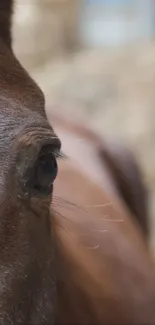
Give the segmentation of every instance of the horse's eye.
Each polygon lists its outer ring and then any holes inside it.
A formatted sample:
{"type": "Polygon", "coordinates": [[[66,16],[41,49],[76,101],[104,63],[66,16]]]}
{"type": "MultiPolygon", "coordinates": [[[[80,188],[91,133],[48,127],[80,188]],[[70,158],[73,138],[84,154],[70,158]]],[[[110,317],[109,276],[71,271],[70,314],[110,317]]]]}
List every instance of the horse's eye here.
{"type": "Polygon", "coordinates": [[[34,174],[33,184],[35,190],[39,193],[47,195],[51,193],[52,192],[53,184],[54,181],[57,175],[58,169],[56,159],[52,153],[45,153],[39,157],[35,165],[34,174]]]}

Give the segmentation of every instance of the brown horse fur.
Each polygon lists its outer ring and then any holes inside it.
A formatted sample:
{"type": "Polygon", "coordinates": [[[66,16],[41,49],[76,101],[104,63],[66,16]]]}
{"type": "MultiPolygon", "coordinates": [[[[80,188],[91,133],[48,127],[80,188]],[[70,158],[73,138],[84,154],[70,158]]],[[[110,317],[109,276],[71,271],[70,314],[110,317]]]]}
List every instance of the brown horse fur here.
{"type": "MultiPolygon", "coordinates": [[[[95,155],[99,157],[99,162],[96,162],[94,169],[98,168],[99,163],[101,164],[100,173],[103,174],[108,173],[112,180],[112,184],[117,190],[117,196],[120,195],[124,201],[134,217],[138,220],[145,235],[148,237],[149,233],[149,226],[148,203],[148,195],[147,190],[142,181],[142,177],[140,169],[132,152],[128,149],[121,143],[114,141],[106,141],[102,139],[99,135],[95,133],[87,127],[81,125],[61,114],[61,117],[57,112],[52,111],[52,116],[48,117],[52,119],[52,121],[59,133],[59,128],[61,128],[61,133],[66,136],[65,132],[70,134],[70,140],[73,136],[78,138],[74,141],[70,142],[70,148],[74,147],[74,142],[76,142],[77,146],[77,139],[81,138],[80,139],[81,144],[79,146],[80,150],[84,143],[88,146],[94,147],[95,155]]],[[[101,174],[98,179],[105,190],[108,190],[102,179],[101,174]]],[[[80,151],[78,155],[78,161],[80,156],[84,166],[83,155],[83,151],[80,155],[80,151]]],[[[47,108],[47,113],[49,110],[50,116],[51,114],[51,110],[47,108]]],[[[70,154],[73,154],[71,149],[70,150],[70,154]]],[[[108,183],[110,181],[108,176],[108,183]]]]}
{"type": "Polygon", "coordinates": [[[47,193],[50,184],[46,180],[46,186],[44,186],[44,178],[42,181],[41,176],[47,176],[45,170],[42,166],[41,157],[48,163],[48,159],[53,165],[53,171],[48,173],[48,178],[54,178],[56,172],[54,155],[59,153],[60,145],[60,141],[55,135],[51,127],[45,117],[43,93],[22,67],[13,54],[10,48],[11,41],[10,26],[12,4],[12,0],[0,0],[0,37],[0,325],[28,324],[32,325],[53,324],[55,317],[55,310],[56,288],[54,254],[53,236],[51,236],[51,227],[49,213],[49,208],[51,197],[51,191],[47,193]],[[51,160],[51,151],[54,157],[51,160]],[[35,186],[41,186],[41,190],[35,186]]]}
{"type": "MultiPolygon", "coordinates": [[[[141,230],[145,230],[144,224],[137,218],[132,219],[128,209],[128,205],[124,206],[124,201],[116,187],[115,177],[113,172],[102,185],[102,180],[107,167],[105,158],[96,160],[98,149],[105,148],[106,152],[112,152],[112,147],[108,147],[91,131],[58,115],[48,113],[57,132],[61,137],[63,150],[69,155],[69,159],[65,159],[59,162],[59,174],[56,181],[51,209],[55,211],[54,225],[57,236],[57,254],[59,263],[58,274],[58,295],[59,299],[57,324],[140,324],[154,324],[154,298],[155,288],[152,284],[154,280],[154,267],[149,256],[148,250],[145,246],[141,230]],[[149,295],[149,304],[146,303],[149,295]]],[[[145,197],[145,192],[140,180],[139,173],[135,175],[137,166],[130,152],[124,151],[124,157],[128,156],[127,165],[132,168],[126,176],[128,169],[122,164],[126,163],[121,156],[122,147],[115,147],[115,154],[119,152],[120,163],[117,156],[110,154],[114,161],[118,161],[123,170],[123,176],[127,178],[126,191],[129,187],[140,197],[139,206],[145,197]],[[137,184],[137,188],[132,189],[137,184]]],[[[135,206],[139,203],[136,197],[135,206]]],[[[139,212],[136,217],[140,217],[139,212]]]]}
{"type": "MultiPolygon", "coordinates": [[[[44,97],[40,89],[21,66],[12,52],[10,27],[12,7],[12,0],[0,0],[0,140],[0,314],[0,325],[27,324],[31,325],[74,324],[97,324],[108,325],[119,324],[134,325],[155,324],[155,270],[153,261],[140,228],[140,224],[129,214],[127,206],[131,205],[131,200],[126,206],[117,189],[114,174],[108,174],[108,168],[104,169],[104,164],[91,143],[86,142],[84,148],[70,145],[69,138],[75,136],[73,132],[67,137],[66,148],[73,158],[76,151],[82,160],[80,165],[77,159],[58,159],[59,174],[55,183],[54,195],[52,199],[51,216],[49,212],[52,190],[52,185],[57,173],[56,157],[60,155],[60,141],[47,121],[45,116],[44,105],[44,97]]],[[[61,135],[64,142],[66,132],[61,135]]],[[[62,130],[58,125],[58,134],[62,130]]]]}
{"type": "Polygon", "coordinates": [[[148,250],[145,246],[143,238],[137,225],[132,223],[132,219],[113,198],[112,203],[104,192],[73,165],[66,162],[60,162],[58,179],[55,185],[55,191],[53,199],[53,208],[56,212],[54,223],[57,247],[58,269],[58,318],[56,324],[127,324],[154,324],[155,319],[154,310],[155,295],[154,276],[154,266],[150,259],[148,250]]]}

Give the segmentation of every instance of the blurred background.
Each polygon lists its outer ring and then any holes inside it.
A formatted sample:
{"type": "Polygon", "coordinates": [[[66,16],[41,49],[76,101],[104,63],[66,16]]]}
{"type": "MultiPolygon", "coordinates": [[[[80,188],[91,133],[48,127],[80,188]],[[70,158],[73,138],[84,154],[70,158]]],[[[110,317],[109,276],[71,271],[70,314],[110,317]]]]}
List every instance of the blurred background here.
{"type": "Polygon", "coordinates": [[[150,205],[152,228],[152,244],[155,249],[155,0],[16,0],[15,4],[13,25],[14,45],[15,52],[20,61],[42,88],[46,97],[46,102],[49,107],[53,106],[84,121],[104,136],[113,136],[125,140],[136,154],[142,169],[145,181],[148,186],[150,194],[150,205]]]}

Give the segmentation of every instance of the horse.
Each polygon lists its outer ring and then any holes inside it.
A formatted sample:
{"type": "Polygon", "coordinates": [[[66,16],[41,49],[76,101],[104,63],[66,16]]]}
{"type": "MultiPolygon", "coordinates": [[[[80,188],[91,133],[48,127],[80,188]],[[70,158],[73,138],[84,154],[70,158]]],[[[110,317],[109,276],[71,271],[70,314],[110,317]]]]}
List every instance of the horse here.
{"type": "Polygon", "coordinates": [[[0,324],[5,325],[9,324],[52,325],[70,324],[74,322],[79,325],[88,324],[97,324],[108,325],[119,324],[142,325],[155,323],[155,275],[154,260],[148,244],[147,195],[139,173],[134,174],[139,168],[135,163],[130,154],[131,161],[126,162],[120,152],[116,156],[110,146],[102,146],[100,151],[87,152],[88,142],[92,148],[98,147],[95,142],[84,140],[86,144],[85,149],[81,146],[79,153],[82,164],[76,163],[75,151],[69,140],[76,132],[72,132],[67,137],[67,131],[55,120],[47,120],[45,100],[43,92],[22,66],[13,52],[12,43],[11,23],[13,8],[13,0],[0,0],[0,7],[0,190],[0,324]],[[58,131],[59,138],[51,125],[58,131]],[[65,143],[66,136],[66,150],[62,150],[65,143]],[[104,165],[104,159],[107,167],[105,172],[104,165]],[[93,156],[93,165],[89,164],[93,156]],[[108,180],[106,184],[103,176],[108,180]]]}

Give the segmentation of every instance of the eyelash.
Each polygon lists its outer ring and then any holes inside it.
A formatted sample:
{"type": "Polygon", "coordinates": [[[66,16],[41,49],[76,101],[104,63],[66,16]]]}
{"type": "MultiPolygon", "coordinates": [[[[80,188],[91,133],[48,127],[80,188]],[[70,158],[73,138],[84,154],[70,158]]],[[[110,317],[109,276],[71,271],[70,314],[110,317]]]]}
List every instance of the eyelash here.
{"type": "Polygon", "coordinates": [[[66,154],[63,152],[59,150],[55,150],[53,153],[53,154],[56,159],[60,159],[58,158],[63,159],[67,159],[68,158],[66,154]]]}

